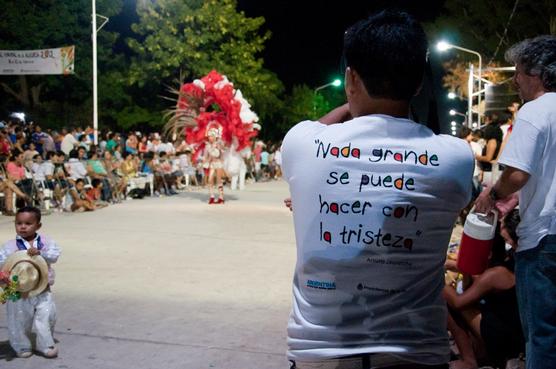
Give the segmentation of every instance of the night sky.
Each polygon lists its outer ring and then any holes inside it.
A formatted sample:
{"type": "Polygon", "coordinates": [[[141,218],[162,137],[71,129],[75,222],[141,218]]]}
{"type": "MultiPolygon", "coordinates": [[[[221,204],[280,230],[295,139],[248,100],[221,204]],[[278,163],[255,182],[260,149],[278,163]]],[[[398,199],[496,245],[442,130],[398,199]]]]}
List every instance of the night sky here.
{"type": "Polygon", "coordinates": [[[268,41],[264,55],[266,67],[275,72],[287,87],[304,83],[312,87],[324,84],[343,72],[340,67],[343,33],[348,27],[371,13],[387,8],[393,8],[407,11],[422,21],[431,21],[438,15],[444,0],[419,1],[411,0],[403,1],[361,0],[357,1],[351,0],[334,1],[326,0],[284,1],[238,0],[239,8],[249,16],[262,16],[266,19],[265,28],[272,32],[272,38],[268,41]]]}
{"type": "MultiPolygon", "coordinates": [[[[336,77],[344,75],[341,66],[343,32],[351,25],[370,14],[387,8],[407,11],[422,22],[434,21],[439,15],[445,0],[414,1],[390,0],[357,1],[353,0],[333,1],[329,0],[283,1],[238,0],[239,10],[243,11],[249,16],[262,16],[266,19],[265,28],[272,32],[272,38],[268,41],[263,55],[266,67],[276,73],[288,89],[297,84],[305,84],[313,88],[328,83],[336,77]]],[[[413,100],[413,119],[422,122],[428,122],[430,127],[438,132],[448,133],[450,117],[447,113],[450,108],[459,108],[456,102],[447,100],[441,82],[443,71],[440,56],[431,48],[431,69],[421,94],[413,100]]],[[[431,45],[437,40],[429,40],[431,45]]]]}

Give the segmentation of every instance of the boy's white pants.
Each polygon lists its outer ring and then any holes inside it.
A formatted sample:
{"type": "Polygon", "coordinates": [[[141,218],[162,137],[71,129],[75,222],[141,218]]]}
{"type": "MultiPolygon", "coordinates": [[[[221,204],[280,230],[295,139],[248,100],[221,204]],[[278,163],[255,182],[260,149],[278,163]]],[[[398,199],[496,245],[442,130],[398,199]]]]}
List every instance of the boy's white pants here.
{"type": "Polygon", "coordinates": [[[45,291],[37,296],[18,300],[14,302],[10,301],[7,302],[7,312],[8,334],[10,344],[16,352],[36,350],[42,353],[48,352],[49,348],[54,346],[53,332],[56,321],[56,309],[52,295],[50,291],[45,291]]]}

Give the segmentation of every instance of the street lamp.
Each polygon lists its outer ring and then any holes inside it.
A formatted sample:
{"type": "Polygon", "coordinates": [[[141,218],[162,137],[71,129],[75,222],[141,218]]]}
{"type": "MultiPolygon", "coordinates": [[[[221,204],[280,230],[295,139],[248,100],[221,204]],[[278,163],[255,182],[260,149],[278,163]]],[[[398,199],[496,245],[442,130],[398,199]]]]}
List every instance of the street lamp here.
{"type": "MultiPolygon", "coordinates": [[[[465,52],[470,53],[477,56],[479,60],[478,71],[478,80],[477,78],[478,86],[478,110],[479,108],[478,116],[479,124],[481,120],[480,108],[481,100],[482,66],[482,58],[481,54],[476,51],[451,44],[445,41],[439,41],[436,46],[438,51],[442,52],[453,48],[465,52]]],[[[472,120],[472,102],[474,94],[473,91],[473,83],[470,81],[473,81],[473,70],[474,69],[470,68],[469,98],[468,101],[468,125],[471,126],[472,120]]]]}
{"type": "Polygon", "coordinates": [[[340,79],[335,79],[333,81],[318,87],[314,89],[314,91],[315,93],[320,90],[326,88],[330,86],[338,87],[341,86],[342,83],[340,79]]]}
{"type": "Polygon", "coordinates": [[[337,78],[333,80],[333,81],[326,84],[320,86],[314,89],[313,104],[313,112],[316,116],[316,99],[317,93],[318,91],[331,86],[336,87],[337,87],[341,86],[342,82],[340,79],[337,78]]]}
{"type": "Polygon", "coordinates": [[[454,109],[450,109],[452,110],[449,110],[449,115],[453,116],[458,115],[466,118],[468,117],[464,114],[459,112],[454,109]]]}
{"type": "Polygon", "coordinates": [[[458,96],[453,92],[449,92],[447,95],[448,99],[451,99],[452,100],[456,98],[458,96]]]}
{"type": "Polygon", "coordinates": [[[92,36],[93,78],[93,118],[94,140],[94,144],[97,145],[98,143],[98,96],[97,73],[97,32],[108,22],[108,18],[104,16],[96,14],[96,0],[92,0],[92,36]],[[97,16],[103,19],[104,21],[97,30],[97,16]]]}

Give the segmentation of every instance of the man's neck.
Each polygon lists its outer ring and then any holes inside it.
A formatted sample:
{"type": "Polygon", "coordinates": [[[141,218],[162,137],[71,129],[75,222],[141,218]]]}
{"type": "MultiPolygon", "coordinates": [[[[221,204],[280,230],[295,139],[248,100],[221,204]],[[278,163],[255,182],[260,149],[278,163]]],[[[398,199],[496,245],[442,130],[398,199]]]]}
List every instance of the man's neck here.
{"type": "Polygon", "coordinates": [[[366,103],[360,107],[352,107],[351,112],[354,117],[376,114],[386,115],[391,116],[397,118],[403,118],[407,119],[409,116],[409,102],[405,100],[395,100],[379,98],[370,98],[366,103]]]}

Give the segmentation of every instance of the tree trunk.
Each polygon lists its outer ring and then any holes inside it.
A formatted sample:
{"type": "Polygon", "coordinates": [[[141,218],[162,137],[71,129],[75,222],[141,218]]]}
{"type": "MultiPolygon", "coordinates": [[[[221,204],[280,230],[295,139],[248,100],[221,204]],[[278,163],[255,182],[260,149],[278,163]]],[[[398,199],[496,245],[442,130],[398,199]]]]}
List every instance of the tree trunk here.
{"type": "Polygon", "coordinates": [[[30,108],[31,102],[29,98],[29,91],[27,79],[25,75],[19,75],[19,91],[16,91],[9,86],[8,84],[4,83],[0,84],[6,92],[16,98],[16,100],[22,104],[26,108],[30,108]]]}

